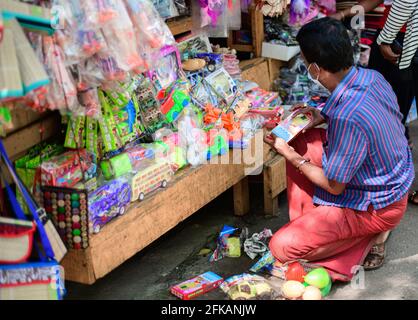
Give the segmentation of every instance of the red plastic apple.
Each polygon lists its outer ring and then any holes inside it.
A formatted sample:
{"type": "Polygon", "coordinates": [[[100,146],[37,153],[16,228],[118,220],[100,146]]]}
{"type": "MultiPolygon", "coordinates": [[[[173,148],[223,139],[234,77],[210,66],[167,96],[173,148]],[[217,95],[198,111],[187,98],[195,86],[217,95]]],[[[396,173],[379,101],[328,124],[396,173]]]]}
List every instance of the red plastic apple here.
{"type": "Polygon", "coordinates": [[[303,267],[300,263],[296,261],[289,264],[288,267],[287,271],[285,272],[286,280],[294,280],[303,283],[304,281],[304,277],[306,274],[306,273],[303,267]]]}

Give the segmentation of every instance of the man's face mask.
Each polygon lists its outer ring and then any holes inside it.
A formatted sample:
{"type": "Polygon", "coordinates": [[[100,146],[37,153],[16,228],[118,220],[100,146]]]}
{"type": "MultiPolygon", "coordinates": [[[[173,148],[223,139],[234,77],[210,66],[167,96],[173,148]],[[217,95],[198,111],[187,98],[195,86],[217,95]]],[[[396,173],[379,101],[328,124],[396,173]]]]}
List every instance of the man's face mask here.
{"type": "Polygon", "coordinates": [[[310,63],[307,70],[308,72],[308,78],[313,82],[319,86],[324,87],[319,81],[320,69],[316,63],[310,63]],[[316,79],[311,75],[310,70],[313,65],[317,68],[318,72],[317,78],[316,79]]]}
{"type": "Polygon", "coordinates": [[[308,76],[309,80],[313,81],[316,85],[323,89],[327,92],[329,92],[329,90],[317,79],[319,79],[319,75],[321,72],[321,70],[318,65],[314,62],[314,63],[309,64],[308,69],[308,76]],[[315,80],[310,73],[310,70],[313,65],[318,69],[318,74],[315,80]]]}

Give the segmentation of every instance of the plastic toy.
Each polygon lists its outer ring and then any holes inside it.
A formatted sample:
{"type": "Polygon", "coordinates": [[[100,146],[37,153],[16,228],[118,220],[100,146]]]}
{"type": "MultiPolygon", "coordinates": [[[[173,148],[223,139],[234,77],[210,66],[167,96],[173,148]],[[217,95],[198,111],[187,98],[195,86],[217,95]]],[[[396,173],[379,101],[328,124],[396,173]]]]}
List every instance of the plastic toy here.
{"type": "Polygon", "coordinates": [[[154,156],[154,152],[150,149],[145,148],[141,145],[137,145],[132,147],[126,148],[124,152],[110,158],[102,160],[100,164],[105,179],[117,178],[123,175],[128,173],[135,172],[139,169],[143,160],[147,158],[151,160],[154,156]]]}
{"type": "Polygon", "coordinates": [[[227,279],[219,286],[228,296],[232,300],[271,300],[276,299],[278,295],[264,278],[259,276],[244,273],[244,274],[234,276],[227,279]]]}
{"type": "Polygon", "coordinates": [[[84,149],[79,149],[81,150],[70,151],[58,156],[53,157],[46,162],[43,162],[39,168],[41,176],[41,184],[44,186],[71,187],[75,185],[83,179],[88,180],[96,175],[96,164],[94,163],[95,157],[84,149]]]}
{"type": "Polygon", "coordinates": [[[289,280],[284,283],[282,287],[282,294],[285,298],[290,299],[296,299],[301,298],[305,291],[305,288],[303,284],[297,281],[291,280],[289,280]]]}
{"type": "Polygon", "coordinates": [[[273,264],[276,261],[274,257],[269,250],[267,253],[262,256],[257,263],[254,264],[250,269],[251,272],[257,272],[266,267],[273,264]]]}
{"type": "Polygon", "coordinates": [[[221,54],[205,52],[206,53],[198,53],[196,54],[196,58],[203,59],[206,61],[206,67],[209,72],[214,72],[214,71],[222,66],[222,60],[223,62],[222,56],[221,54]]]}
{"type": "Polygon", "coordinates": [[[311,271],[304,277],[304,281],[309,285],[317,287],[318,289],[322,289],[328,286],[331,281],[330,275],[328,273],[325,268],[318,268],[311,271]]]}
{"type": "Polygon", "coordinates": [[[208,133],[208,145],[207,160],[209,160],[213,157],[217,155],[225,155],[229,148],[226,137],[216,130],[210,130],[208,133]]]}
{"type": "Polygon", "coordinates": [[[170,289],[171,293],[183,300],[189,300],[195,298],[208,292],[216,288],[223,282],[223,278],[212,272],[207,272],[203,274],[174,286],[170,289]]]}
{"type": "Polygon", "coordinates": [[[112,180],[112,181],[104,185],[88,195],[88,203],[89,217],[93,233],[98,233],[103,226],[118,215],[124,215],[127,206],[130,202],[131,198],[131,188],[127,180],[122,178],[112,180]]]}
{"type": "Polygon", "coordinates": [[[161,187],[165,188],[172,177],[172,170],[170,164],[164,161],[162,162],[158,162],[151,165],[140,171],[132,177],[132,194],[131,201],[144,200],[145,195],[161,187]]]}
{"type": "Polygon", "coordinates": [[[240,123],[235,119],[234,114],[233,112],[224,113],[221,109],[213,107],[211,104],[207,104],[205,108],[204,121],[205,125],[215,125],[220,122],[221,126],[229,131],[232,131],[240,128],[240,123]]]}
{"type": "Polygon", "coordinates": [[[161,107],[161,111],[166,118],[169,123],[175,122],[185,107],[187,107],[190,103],[190,97],[180,90],[174,89],[165,100],[161,107]]]}
{"type": "Polygon", "coordinates": [[[310,124],[312,120],[312,116],[309,114],[299,114],[296,116],[292,113],[276,127],[271,131],[272,136],[284,139],[286,142],[290,142],[294,138],[306,127],[310,124]]]}
{"type": "Polygon", "coordinates": [[[172,45],[167,45],[162,48],[159,52],[153,54],[154,65],[152,71],[149,72],[149,76],[152,80],[154,84],[155,88],[159,90],[167,88],[180,78],[181,73],[182,74],[180,54],[176,46],[172,45]]]}
{"type": "Polygon", "coordinates": [[[306,287],[302,297],[303,300],[320,300],[322,299],[322,295],[320,290],[317,288],[313,286],[310,286],[306,287]]]}
{"type": "Polygon", "coordinates": [[[306,274],[306,273],[303,267],[300,263],[296,261],[289,264],[285,273],[286,280],[292,280],[297,281],[303,283],[304,281],[304,277],[306,274]]]}

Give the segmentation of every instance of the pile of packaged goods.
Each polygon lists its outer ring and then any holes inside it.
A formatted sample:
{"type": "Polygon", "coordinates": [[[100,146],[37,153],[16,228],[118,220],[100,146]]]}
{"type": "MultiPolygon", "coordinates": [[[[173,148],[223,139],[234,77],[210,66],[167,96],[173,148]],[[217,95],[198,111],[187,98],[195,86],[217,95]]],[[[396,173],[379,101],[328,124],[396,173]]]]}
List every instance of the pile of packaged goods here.
{"type": "Polygon", "coordinates": [[[281,68],[279,78],[274,81],[274,89],[278,91],[284,103],[285,104],[290,105],[298,103],[303,103],[319,101],[324,101],[329,95],[329,91],[321,85],[314,82],[309,77],[307,68],[300,55],[292,60],[288,67],[281,68]]]}
{"type": "MultiPolygon", "coordinates": [[[[109,0],[102,2],[91,0],[54,0],[48,4],[64,7],[66,15],[58,21],[48,13],[41,20],[33,13],[33,28],[27,29],[27,16],[23,27],[20,12],[8,12],[16,17],[4,23],[3,40],[17,50],[8,52],[15,62],[15,67],[7,70],[8,77],[19,80],[4,83],[5,93],[0,101],[8,113],[13,108],[31,108],[38,111],[59,110],[62,116],[65,135],[64,141],[48,141],[34,147],[14,163],[19,175],[38,203],[43,206],[69,248],[84,249],[88,247],[91,234],[99,232],[107,222],[125,213],[131,202],[144,200],[151,192],[167,186],[175,172],[189,165],[196,166],[205,164],[213,157],[224,154],[231,148],[245,148],[258,129],[280,122],[282,114],[281,101],[278,94],[261,90],[257,84],[242,81],[236,53],[226,48],[212,47],[206,33],[202,32],[177,42],[150,0],[125,1],[109,0]],[[27,57],[36,69],[26,75],[27,57]],[[26,50],[19,44],[24,40],[28,45],[26,50]],[[45,25],[40,26],[34,22],[43,20],[45,25]]],[[[19,2],[31,12],[38,12],[40,8],[19,2]]]]}

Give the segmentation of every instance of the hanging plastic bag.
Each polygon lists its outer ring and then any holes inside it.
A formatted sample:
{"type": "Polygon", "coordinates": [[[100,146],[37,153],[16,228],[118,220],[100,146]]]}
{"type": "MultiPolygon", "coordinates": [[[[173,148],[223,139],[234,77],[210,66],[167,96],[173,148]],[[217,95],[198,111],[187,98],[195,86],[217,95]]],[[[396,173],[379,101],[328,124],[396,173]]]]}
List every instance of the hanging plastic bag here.
{"type": "Polygon", "coordinates": [[[240,30],[241,28],[241,1],[239,0],[228,0],[228,29],[231,30],[240,30]]]}
{"type": "Polygon", "coordinates": [[[135,36],[135,30],[125,6],[122,1],[117,1],[117,11],[118,15],[117,18],[111,21],[102,29],[107,45],[107,54],[112,57],[119,68],[125,71],[131,71],[138,73],[145,71],[144,66],[144,61],[140,56],[138,52],[137,40],[135,36]]]}
{"type": "Polygon", "coordinates": [[[135,31],[138,50],[147,63],[145,66],[148,69],[152,69],[153,63],[152,58],[153,52],[157,51],[167,45],[173,45],[176,43],[172,34],[169,28],[161,18],[158,12],[150,1],[146,0],[125,0],[128,12],[133,24],[135,31]]]}

